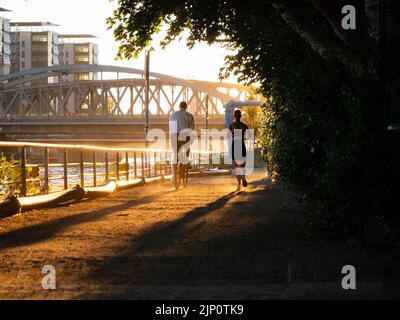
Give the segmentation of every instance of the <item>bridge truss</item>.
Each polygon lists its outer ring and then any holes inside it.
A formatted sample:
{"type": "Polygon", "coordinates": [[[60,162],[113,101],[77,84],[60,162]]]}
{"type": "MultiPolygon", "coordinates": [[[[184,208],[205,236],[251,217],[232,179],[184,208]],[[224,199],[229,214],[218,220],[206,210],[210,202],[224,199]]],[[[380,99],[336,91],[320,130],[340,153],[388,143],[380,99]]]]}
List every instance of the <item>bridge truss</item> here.
{"type": "MultiPolygon", "coordinates": [[[[17,73],[0,77],[0,121],[58,120],[89,119],[104,120],[138,118],[143,118],[145,114],[145,82],[143,70],[111,66],[87,65],[67,65],[27,70],[17,73]],[[95,74],[96,80],[74,81],[73,74],[95,74]]],[[[149,107],[150,117],[158,117],[165,118],[178,108],[180,101],[184,100],[188,102],[190,112],[197,116],[204,116],[207,112],[210,117],[224,116],[223,105],[232,100],[246,100],[252,93],[252,88],[237,84],[222,83],[180,79],[175,77],[151,72],[151,77],[149,85],[149,107]]]]}

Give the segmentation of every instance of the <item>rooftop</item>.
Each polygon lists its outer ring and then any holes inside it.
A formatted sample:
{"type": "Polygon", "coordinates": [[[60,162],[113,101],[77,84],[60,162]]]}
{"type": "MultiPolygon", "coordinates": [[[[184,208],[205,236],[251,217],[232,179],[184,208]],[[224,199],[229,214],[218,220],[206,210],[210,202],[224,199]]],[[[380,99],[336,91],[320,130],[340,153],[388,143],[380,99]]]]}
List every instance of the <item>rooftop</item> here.
{"type": "Polygon", "coordinates": [[[8,10],[0,7],[0,12],[11,12],[11,10],[8,10]]]}
{"type": "Polygon", "coordinates": [[[89,34],[62,34],[64,35],[59,35],[59,38],[62,39],[74,39],[91,38],[97,38],[99,37],[89,34]]]}
{"type": "Polygon", "coordinates": [[[9,24],[13,27],[31,27],[54,26],[59,26],[59,25],[49,22],[12,22],[9,24]]]}

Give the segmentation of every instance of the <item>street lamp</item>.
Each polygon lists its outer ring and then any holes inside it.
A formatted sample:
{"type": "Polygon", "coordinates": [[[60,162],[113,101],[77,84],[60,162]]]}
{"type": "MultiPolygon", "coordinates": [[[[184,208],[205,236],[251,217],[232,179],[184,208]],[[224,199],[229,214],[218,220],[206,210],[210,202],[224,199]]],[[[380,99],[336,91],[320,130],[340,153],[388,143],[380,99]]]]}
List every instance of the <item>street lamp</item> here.
{"type": "Polygon", "coordinates": [[[207,93],[206,98],[206,109],[205,120],[206,138],[206,142],[205,140],[206,146],[206,151],[210,150],[209,149],[208,140],[209,142],[209,131],[208,133],[209,125],[209,96],[207,93]]]}
{"type": "Polygon", "coordinates": [[[149,122],[149,100],[150,80],[150,70],[149,72],[150,66],[150,51],[146,49],[145,56],[145,140],[146,148],[148,148],[148,142],[149,122]]]}

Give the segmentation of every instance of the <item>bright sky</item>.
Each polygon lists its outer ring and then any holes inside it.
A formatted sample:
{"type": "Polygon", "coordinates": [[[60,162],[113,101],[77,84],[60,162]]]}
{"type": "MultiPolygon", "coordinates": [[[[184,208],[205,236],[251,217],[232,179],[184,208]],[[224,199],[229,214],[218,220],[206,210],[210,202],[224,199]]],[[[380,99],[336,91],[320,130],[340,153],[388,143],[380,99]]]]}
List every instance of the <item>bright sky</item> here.
{"type": "MultiPolygon", "coordinates": [[[[0,7],[13,11],[2,14],[13,21],[48,21],[61,25],[54,30],[62,34],[81,33],[85,34],[90,33],[99,37],[96,41],[99,45],[99,63],[106,65],[117,65],[143,69],[144,61],[143,55],[137,60],[133,59],[129,61],[114,61],[118,45],[113,38],[112,32],[107,29],[106,19],[112,15],[113,9],[116,5],[116,1],[112,2],[108,0],[0,0],[0,7]]],[[[164,50],[157,48],[151,57],[151,71],[189,79],[217,81],[219,70],[224,64],[224,57],[230,53],[218,46],[209,46],[205,44],[200,44],[190,51],[183,42],[176,41],[164,50]]],[[[228,82],[235,82],[236,78],[229,78],[228,82]]]]}

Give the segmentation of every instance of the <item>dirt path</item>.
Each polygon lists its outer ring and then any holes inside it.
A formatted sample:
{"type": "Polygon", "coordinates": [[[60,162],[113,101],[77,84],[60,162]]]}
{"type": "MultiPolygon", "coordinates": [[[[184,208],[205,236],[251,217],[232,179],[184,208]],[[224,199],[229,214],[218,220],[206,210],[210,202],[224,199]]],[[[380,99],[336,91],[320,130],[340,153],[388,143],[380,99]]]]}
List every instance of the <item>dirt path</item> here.
{"type": "Polygon", "coordinates": [[[116,193],[106,198],[48,210],[37,210],[14,217],[0,220],[0,298],[4,299],[139,298],[288,298],[301,294],[297,288],[287,285],[288,277],[293,283],[324,284],[320,298],[327,296],[330,286],[340,283],[342,265],[353,264],[361,271],[359,276],[367,296],[384,290],[392,295],[398,286],[386,286],[386,277],[398,271],[398,255],[383,255],[374,249],[358,248],[347,249],[343,243],[317,243],[293,239],[293,217],[301,213],[301,208],[284,193],[281,188],[263,179],[264,171],[251,175],[251,183],[247,191],[235,194],[235,183],[233,177],[217,177],[205,179],[191,179],[189,188],[175,192],[169,183],[152,185],[116,193]],[[57,289],[52,291],[43,290],[41,284],[43,275],[41,271],[44,265],[53,265],[57,273],[57,289]]]}

